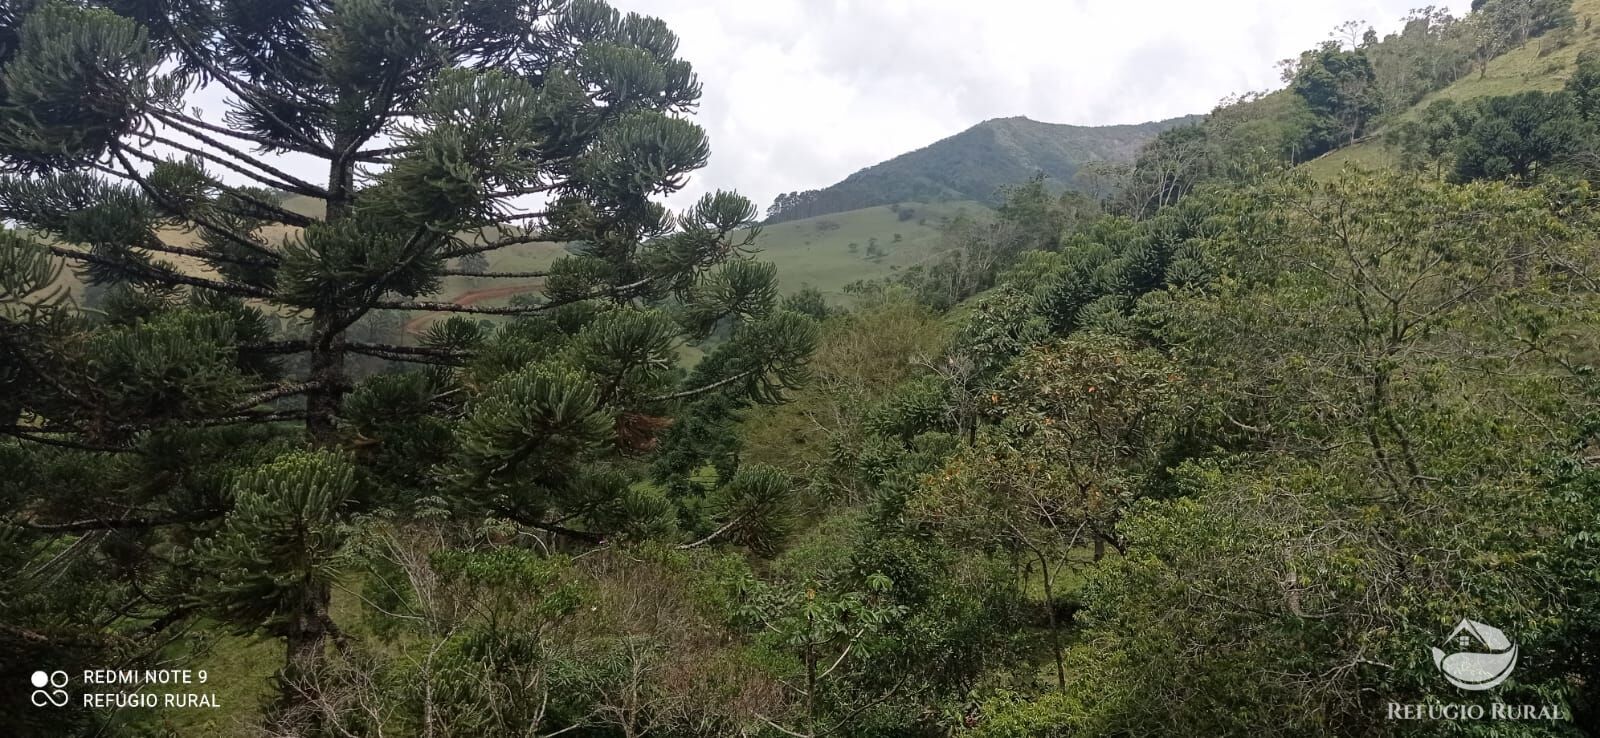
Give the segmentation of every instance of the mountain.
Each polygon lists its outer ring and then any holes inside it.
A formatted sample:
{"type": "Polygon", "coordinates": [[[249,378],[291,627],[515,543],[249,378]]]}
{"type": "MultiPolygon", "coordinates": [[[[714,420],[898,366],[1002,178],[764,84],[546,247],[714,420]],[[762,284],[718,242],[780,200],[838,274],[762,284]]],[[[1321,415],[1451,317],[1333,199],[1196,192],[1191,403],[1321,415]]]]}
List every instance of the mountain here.
{"type": "Polygon", "coordinates": [[[1203,117],[1197,115],[1141,124],[1092,127],[1045,123],[1022,117],[989,120],[926,147],[867,168],[825,189],[781,195],[769,215],[769,224],[898,203],[917,202],[974,201],[997,205],[999,188],[1020,183],[1041,172],[1060,189],[1069,188],[1080,165],[1096,161],[1130,161],[1142,145],[1166,129],[1199,122],[1203,117]]]}

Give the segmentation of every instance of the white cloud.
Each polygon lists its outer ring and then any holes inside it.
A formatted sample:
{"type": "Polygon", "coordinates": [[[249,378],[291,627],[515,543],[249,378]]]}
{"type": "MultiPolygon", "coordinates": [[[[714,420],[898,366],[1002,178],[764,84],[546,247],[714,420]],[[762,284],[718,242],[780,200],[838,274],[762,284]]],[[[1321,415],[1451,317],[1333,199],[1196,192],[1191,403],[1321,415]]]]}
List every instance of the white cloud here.
{"type": "MultiPolygon", "coordinates": [[[[662,17],[682,39],[681,55],[695,65],[706,90],[697,119],[712,136],[713,159],[670,204],[681,207],[709,189],[737,189],[764,206],[779,192],[828,186],[861,168],[947,137],[985,119],[1021,115],[1048,122],[1094,125],[1140,122],[1208,111],[1224,96],[1279,86],[1275,64],[1327,38],[1333,28],[1346,20],[1367,20],[1387,34],[1418,0],[983,0],[611,0],[618,8],[662,17]]],[[[1439,3],[1460,15],[1470,0],[1439,3]]]]}
{"type": "MultiPolygon", "coordinates": [[[[610,0],[618,9],[662,17],[681,38],[680,55],[694,64],[705,89],[696,119],[710,134],[713,159],[668,204],[681,210],[707,191],[734,188],[764,208],[777,193],[825,187],[860,169],[955,134],[983,120],[1020,115],[1047,122],[1092,125],[1142,122],[1210,111],[1225,96],[1279,87],[1275,63],[1325,40],[1336,26],[1348,20],[1368,20],[1384,34],[1395,30],[1417,0],[829,0],[610,0]]],[[[325,166],[306,157],[285,156],[276,165],[316,183],[325,177],[325,166]]],[[[220,122],[225,92],[212,86],[192,101],[214,122],[220,122]]],[[[1465,13],[1471,0],[1434,0],[1457,14],[1465,13]]]]}

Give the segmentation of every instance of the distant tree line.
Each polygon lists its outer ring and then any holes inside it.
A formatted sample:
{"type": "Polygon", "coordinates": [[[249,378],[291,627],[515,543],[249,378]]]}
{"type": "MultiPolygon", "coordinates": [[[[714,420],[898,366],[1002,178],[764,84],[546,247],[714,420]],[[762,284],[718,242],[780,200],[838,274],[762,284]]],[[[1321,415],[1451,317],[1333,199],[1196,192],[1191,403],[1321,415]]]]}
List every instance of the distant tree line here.
{"type": "Polygon", "coordinates": [[[1553,171],[1568,170],[1586,177],[1600,168],[1600,57],[1588,51],[1579,58],[1577,70],[1560,91],[1531,91],[1464,102],[1446,99],[1432,102],[1415,118],[1393,127],[1384,138],[1387,145],[1399,154],[1402,168],[1463,182],[1485,179],[1513,179],[1528,185],[1553,171]]]}
{"type": "Polygon", "coordinates": [[[1002,189],[1043,172],[1056,192],[1076,186],[1075,174],[1086,162],[1131,160],[1141,144],[1179,122],[1163,121],[1131,126],[1088,128],[1049,124],[1018,118],[990,120],[929,146],[863,170],[827,188],[780,194],[766,212],[766,222],[775,223],[898,203],[971,200],[997,206],[1003,199],[1002,189]]]}
{"type": "Polygon", "coordinates": [[[777,222],[781,220],[792,220],[808,218],[826,213],[817,208],[823,192],[817,189],[798,192],[784,193],[777,196],[772,205],[767,209],[766,215],[769,222],[777,222]]]}
{"type": "MultiPolygon", "coordinates": [[[[1382,37],[1359,21],[1341,25],[1327,41],[1280,65],[1287,89],[1272,93],[1254,93],[1223,101],[1201,124],[1164,131],[1142,149],[1131,165],[1094,164],[1078,174],[1082,188],[1103,196],[1109,210],[1143,218],[1178,200],[1203,182],[1247,178],[1286,164],[1304,162],[1367,137],[1430,94],[1474,72],[1484,73],[1491,59],[1536,37],[1574,27],[1570,0],[1484,0],[1473,5],[1475,11],[1461,18],[1433,6],[1412,11],[1399,32],[1382,37]]],[[[1568,36],[1554,36],[1545,43],[1557,46],[1572,42],[1568,36]]]]}
{"type": "Polygon", "coordinates": [[[1533,39],[1555,33],[1546,43],[1554,48],[1569,43],[1575,20],[1571,0],[1479,0],[1461,17],[1434,5],[1412,11],[1399,31],[1382,37],[1363,21],[1343,24],[1323,43],[1279,64],[1287,89],[1273,93],[1253,93],[1226,100],[1201,122],[1161,130],[1126,163],[1120,157],[1084,156],[1066,143],[1032,138],[1010,121],[992,121],[911,155],[863,171],[829,188],[780,194],[765,213],[770,224],[896,202],[978,199],[998,206],[1002,187],[1030,176],[1041,168],[1016,171],[1014,162],[995,150],[998,136],[1016,136],[1031,142],[1034,157],[1059,163],[1080,157],[1048,175],[1067,178],[1053,184],[1058,191],[1067,186],[1106,198],[1110,210],[1143,218],[1180,198],[1201,182],[1258,173],[1284,162],[1301,163],[1368,136],[1428,95],[1476,71],[1485,75],[1490,60],[1533,39]]]}

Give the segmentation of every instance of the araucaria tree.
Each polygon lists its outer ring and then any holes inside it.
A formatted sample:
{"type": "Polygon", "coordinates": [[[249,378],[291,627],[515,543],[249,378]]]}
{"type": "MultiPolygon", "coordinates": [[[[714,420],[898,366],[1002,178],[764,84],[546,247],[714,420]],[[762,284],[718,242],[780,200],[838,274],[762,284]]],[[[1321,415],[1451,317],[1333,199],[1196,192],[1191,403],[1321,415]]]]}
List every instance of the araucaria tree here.
{"type": "Polygon", "coordinates": [[[677,190],[710,154],[704,131],[686,118],[701,90],[665,24],[591,0],[25,0],[0,11],[0,234],[0,500],[7,518],[0,534],[0,651],[27,665],[102,666],[148,655],[198,617],[285,640],[284,712],[314,698],[295,679],[346,638],[328,612],[352,523],[363,519],[504,520],[570,547],[674,531],[672,502],[641,480],[637,458],[682,402],[711,393],[770,403],[801,379],[815,334],[809,318],[778,308],[773,270],[748,260],[756,209],[737,194],[716,193],[676,216],[652,199],[677,190]],[[434,297],[458,260],[549,241],[573,245],[546,272],[488,272],[530,292],[505,305],[457,304],[434,297]],[[364,319],[397,313],[440,316],[416,342],[364,343],[352,329],[364,319]],[[64,266],[106,294],[100,310],[81,310],[60,294],[64,266]],[[676,366],[680,340],[730,335],[687,377],[676,366]],[[383,373],[356,372],[355,356],[389,361],[383,373]]]}

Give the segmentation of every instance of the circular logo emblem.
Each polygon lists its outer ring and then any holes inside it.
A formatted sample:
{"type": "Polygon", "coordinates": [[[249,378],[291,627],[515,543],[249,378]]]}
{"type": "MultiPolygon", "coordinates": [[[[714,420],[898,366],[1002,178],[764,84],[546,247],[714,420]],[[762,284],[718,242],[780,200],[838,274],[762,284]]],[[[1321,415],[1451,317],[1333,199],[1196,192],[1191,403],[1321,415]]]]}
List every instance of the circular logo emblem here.
{"type": "Polygon", "coordinates": [[[68,683],[69,678],[66,672],[57,670],[53,672],[35,671],[31,676],[30,682],[36,689],[31,693],[30,700],[33,705],[39,707],[51,706],[60,707],[65,706],[69,700],[68,693],[62,688],[68,683]],[[46,686],[54,688],[47,690],[46,686]]]}
{"type": "Polygon", "coordinates": [[[1434,663],[1449,682],[1459,688],[1471,691],[1483,691],[1497,686],[1507,679],[1515,667],[1519,650],[1500,629],[1469,619],[1463,619],[1449,636],[1446,643],[1457,650],[1451,654],[1436,646],[1431,649],[1434,663]]]}

